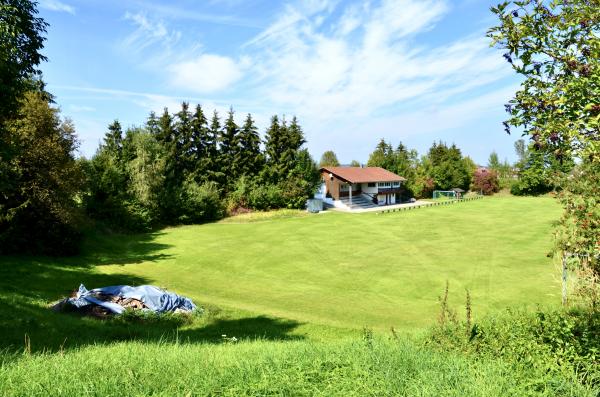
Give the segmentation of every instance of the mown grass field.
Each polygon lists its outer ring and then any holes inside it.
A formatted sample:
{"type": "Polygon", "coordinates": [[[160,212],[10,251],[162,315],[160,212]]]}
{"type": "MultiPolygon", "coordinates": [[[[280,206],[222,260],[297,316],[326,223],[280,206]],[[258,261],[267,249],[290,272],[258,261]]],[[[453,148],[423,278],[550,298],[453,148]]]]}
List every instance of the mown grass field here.
{"type": "Polygon", "coordinates": [[[345,328],[373,327],[387,329],[391,326],[401,329],[421,328],[434,322],[439,307],[438,300],[448,279],[452,304],[464,305],[465,289],[469,289],[476,313],[517,305],[551,304],[559,301],[557,279],[551,259],[546,257],[551,248],[551,225],[561,211],[550,197],[536,198],[494,198],[439,207],[387,214],[349,214],[330,211],[316,215],[265,220],[249,218],[247,222],[233,218],[221,223],[167,229],[153,236],[151,243],[162,247],[153,254],[161,258],[126,264],[109,264],[100,268],[103,273],[115,276],[120,274],[133,275],[188,295],[201,302],[294,320],[301,323],[322,324],[345,328]]]}
{"type": "MultiPolygon", "coordinates": [[[[551,229],[561,210],[550,197],[528,198],[501,197],[389,214],[351,214],[331,212],[313,215],[291,211],[245,215],[210,224],[169,228],[151,234],[122,236],[96,235],[89,238],[82,254],[75,258],[0,257],[0,394],[5,395],[174,395],[267,395],[519,395],[528,381],[516,378],[502,362],[483,362],[425,349],[410,339],[435,322],[446,281],[450,283],[450,303],[462,317],[466,287],[471,293],[475,318],[505,307],[553,306],[560,302],[560,286],[553,260],[545,255],[551,250],[551,229]],[[183,320],[171,317],[136,321],[102,321],[49,311],[49,303],[68,294],[81,283],[90,288],[107,285],[152,283],[191,297],[206,310],[204,315],[183,320]],[[400,331],[401,341],[390,341],[390,326],[400,331]],[[363,338],[363,326],[374,330],[375,339],[363,338]],[[227,343],[235,336],[240,342],[227,343]]],[[[559,380],[546,394],[562,390],[564,395],[586,395],[586,391],[567,381],[559,380]]]]}

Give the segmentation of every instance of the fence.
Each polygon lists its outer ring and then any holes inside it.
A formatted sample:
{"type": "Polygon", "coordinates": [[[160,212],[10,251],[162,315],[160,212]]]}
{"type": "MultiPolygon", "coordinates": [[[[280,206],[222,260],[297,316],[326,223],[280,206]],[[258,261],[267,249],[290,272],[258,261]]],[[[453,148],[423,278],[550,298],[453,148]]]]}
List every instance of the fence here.
{"type": "Polygon", "coordinates": [[[379,214],[394,212],[405,211],[429,207],[445,205],[449,205],[463,202],[483,199],[484,196],[479,196],[473,197],[451,200],[438,202],[432,202],[423,204],[397,208],[387,209],[377,212],[379,214]]]}

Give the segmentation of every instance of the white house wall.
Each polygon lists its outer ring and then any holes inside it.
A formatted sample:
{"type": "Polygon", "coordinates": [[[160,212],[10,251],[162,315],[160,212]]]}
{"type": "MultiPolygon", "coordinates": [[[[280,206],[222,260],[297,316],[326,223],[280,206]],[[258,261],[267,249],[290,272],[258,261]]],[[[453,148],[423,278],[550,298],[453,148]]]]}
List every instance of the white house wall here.
{"type": "Polygon", "coordinates": [[[368,187],[368,183],[362,183],[361,185],[361,189],[363,193],[372,194],[377,194],[378,191],[377,184],[374,184],[377,186],[372,187],[368,187]]]}

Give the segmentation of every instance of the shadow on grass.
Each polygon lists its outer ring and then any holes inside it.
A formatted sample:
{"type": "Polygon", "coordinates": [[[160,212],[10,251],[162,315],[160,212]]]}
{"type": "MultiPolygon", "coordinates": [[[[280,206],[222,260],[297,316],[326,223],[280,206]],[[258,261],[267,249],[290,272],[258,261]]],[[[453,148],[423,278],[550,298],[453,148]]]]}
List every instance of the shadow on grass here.
{"type": "Polygon", "coordinates": [[[206,318],[207,324],[198,328],[180,331],[178,335],[181,340],[193,342],[201,341],[214,343],[224,341],[223,334],[228,338],[236,337],[236,339],[247,340],[263,339],[264,340],[302,340],[305,336],[289,334],[302,324],[293,320],[281,319],[261,316],[232,319],[215,318],[217,319],[206,318]]]}
{"type": "Polygon", "coordinates": [[[172,316],[156,317],[148,321],[115,319],[104,320],[82,317],[76,314],[56,313],[49,308],[50,303],[67,296],[82,283],[90,288],[112,285],[141,285],[150,282],[142,277],[125,274],[112,275],[98,272],[97,266],[116,264],[125,266],[129,264],[168,259],[172,256],[164,252],[169,246],[155,241],[159,233],[137,235],[93,235],[86,243],[81,256],[65,258],[14,256],[0,256],[0,351],[22,351],[26,345],[25,340],[29,340],[31,351],[55,351],[80,347],[87,345],[131,340],[153,342],[222,343],[225,335],[239,339],[257,339],[286,340],[299,339],[303,337],[289,334],[301,324],[287,320],[264,317],[227,318],[224,314],[215,312],[193,317],[188,324],[182,324],[180,320],[172,316]]]}

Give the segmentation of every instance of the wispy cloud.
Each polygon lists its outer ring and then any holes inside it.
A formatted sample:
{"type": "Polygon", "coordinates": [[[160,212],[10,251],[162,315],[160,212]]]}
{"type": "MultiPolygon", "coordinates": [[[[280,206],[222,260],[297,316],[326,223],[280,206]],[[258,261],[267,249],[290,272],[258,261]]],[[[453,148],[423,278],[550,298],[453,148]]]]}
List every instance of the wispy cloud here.
{"type": "Polygon", "coordinates": [[[75,8],[72,6],[58,0],[40,0],[39,5],[40,7],[48,10],[60,12],[65,12],[74,15],[75,13],[75,8]]]}
{"type": "MultiPolygon", "coordinates": [[[[124,19],[131,22],[136,29],[123,39],[120,43],[121,48],[129,53],[141,54],[147,49],[158,46],[161,53],[165,53],[169,54],[174,47],[179,43],[182,33],[177,30],[171,29],[161,20],[153,20],[149,18],[143,13],[131,13],[127,12],[124,16],[124,19]]],[[[155,50],[153,56],[158,52],[155,50]]]]}
{"type": "Polygon", "coordinates": [[[260,29],[264,27],[253,20],[245,18],[238,17],[234,15],[226,15],[201,12],[192,7],[182,8],[171,4],[159,3],[148,1],[137,0],[134,3],[146,10],[163,17],[174,19],[189,20],[200,22],[230,26],[260,29]]]}
{"type": "Polygon", "coordinates": [[[73,112],[94,112],[96,109],[94,107],[82,105],[75,105],[73,104],[69,106],[69,110],[73,112]]]}
{"type": "Polygon", "coordinates": [[[290,5],[277,21],[247,44],[248,51],[253,53],[254,72],[260,96],[291,109],[300,109],[309,117],[323,116],[328,118],[350,114],[357,116],[369,116],[387,107],[433,97],[438,100],[496,81],[505,75],[502,61],[488,47],[488,42],[480,37],[468,37],[437,47],[416,46],[413,37],[432,29],[448,10],[446,3],[440,0],[385,0],[377,5],[366,1],[347,6],[329,30],[319,27],[319,19],[333,17],[330,8],[310,14],[290,5]]]}

